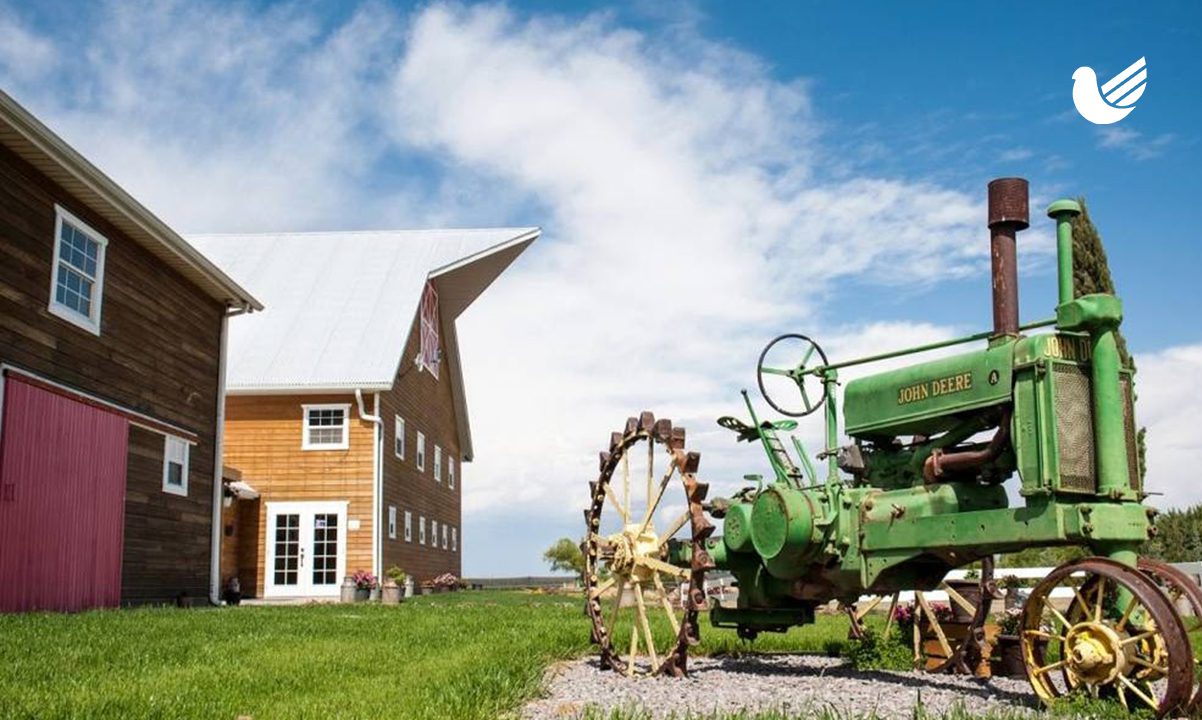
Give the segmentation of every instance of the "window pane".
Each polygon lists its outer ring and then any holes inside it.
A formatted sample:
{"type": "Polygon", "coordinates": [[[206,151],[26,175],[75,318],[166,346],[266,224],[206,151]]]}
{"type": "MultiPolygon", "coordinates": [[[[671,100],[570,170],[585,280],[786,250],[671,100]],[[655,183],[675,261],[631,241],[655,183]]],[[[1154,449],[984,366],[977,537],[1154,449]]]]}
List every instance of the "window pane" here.
{"type": "Polygon", "coordinates": [[[168,465],[168,473],[167,480],[168,484],[179,487],[183,487],[183,467],[181,463],[171,462],[168,465]]]}

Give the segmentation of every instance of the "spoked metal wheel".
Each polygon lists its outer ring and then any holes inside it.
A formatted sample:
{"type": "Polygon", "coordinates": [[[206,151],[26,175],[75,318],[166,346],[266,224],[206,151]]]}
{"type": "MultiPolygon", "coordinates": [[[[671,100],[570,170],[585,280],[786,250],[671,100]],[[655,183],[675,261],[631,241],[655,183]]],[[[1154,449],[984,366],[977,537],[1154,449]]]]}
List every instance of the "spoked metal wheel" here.
{"type": "MultiPolygon", "coordinates": [[[[1154,581],[1166,595],[1181,617],[1191,644],[1191,657],[1193,657],[1192,648],[1202,628],[1202,588],[1186,574],[1169,564],[1146,557],[1139,557],[1137,568],[1154,581]]],[[[1187,710],[1195,715],[1202,705],[1202,667],[1196,657],[1193,662],[1193,672],[1196,688],[1187,710]]]]}
{"type": "Polygon", "coordinates": [[[592,640],[601,647],[601,665],[630,676],[665,674],[680,676],[686,673],[687,649],[698,641],[697,612],[705,607],[704,573],[714,566],[704,546],[714,529],[705,517],[702,506],[708,487],[694,478],[700,455],[684,451],[685,430],[672,426],[671,420],[656,421],[651,412],[643,412],[639,418],[629,418],[623,431],[612,433],[609,450],[600,454],[600,478],[590,484],[590,507],[585,511],[586,609],[592,623],[592,640]]]}
{"type": "Polygon", "coordinates": [[[1047,703],[1072,691],[1082,690],[1095,697],[1116,697],[1126,708],[1151,710],[1159,716],[1184,710],[1191,700],[1193,685],[1193,657],[1183,621],[1157,584],[1138,570],[1105,558],[1085,558],[1061,565],[1032,590],[1023,611],[1020,639],[1028,677],[1036,693],[1047,703]],[[1056,587],[1071,590],[1064,599],[1053,596],[1056,587]]]}
{"type": "MultiPolygon", "coordinates": [[[[948,595],[950,608],[942,614],[923,591],[915,591],[912,641],[915,668],[934,673],[973,674],[983,657],[984,627],[996,589],[993,578],[994,563],[991,557],[981,560],[980,578],[974,592],[966,593],[943,581],[938,588],[948,595]]],[[[884,597],[879,597],[860,610],[851,610],[852,636],[862,636],[864,629],[863,618],[882,601],[884,597]]],[[[883,636],[889,638],[894,631],[894,619],[901,593],[896,593],[891,598],[883,636]]]]}

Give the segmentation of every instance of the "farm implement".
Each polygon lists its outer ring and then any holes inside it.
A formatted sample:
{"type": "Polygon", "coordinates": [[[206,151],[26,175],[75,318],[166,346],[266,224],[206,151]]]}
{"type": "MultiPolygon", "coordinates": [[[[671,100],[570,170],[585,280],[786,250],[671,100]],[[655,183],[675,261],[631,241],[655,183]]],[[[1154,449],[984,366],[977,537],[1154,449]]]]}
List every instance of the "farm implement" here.
{"type": "Polygon", "coordinates": [[[796,420],[762,420],[744,391],[747,418],[722,417],[718,425],[763,449],[772,474],[744,476],[749,484],[729,497],[708,498],[709,486],[698,478],[699,455],[686,449],[684,429],[645,411],[610,436],[585,512],[586,608],[603,666],[625,675],[686,674],[688,649],[699,641],[699,614],[747,639],[813,622],[817,609],[837,600],[848,611],[853,635],[864,635],[868,610],[888,606],[885,632],[892,631],[901,593],[913,593],[913,644],[917,666],[935,672],[973,672],[987,652],[986,626],[996,594],[994,555],[1038,547],[1079,546],[1090,555],[1061,565],[1029,591],[1016,632],[1029,683],[1044,702],[1078,691],[1163,715],[1193,711],[1200,701],[1190,634],[1202,615],[1202,593],[1194,582],[1172,567],[1138,556],[1141,545],[1156,531],[1141,480],[1133,402],[1132,369],[1124,365],[1116,341],[1123,306],[1112,294],[1073,295],[1072,220],[1081,210],[1073,200],[1057,200],[1046,210],[1056,227],[1059,296],[1054,319],[1019,325],[1016,237],[1029,223],[1027,181],[1003,177],[988,184],[993,329],[979,334],[836,363],[809,337],[792,333],[772,339],[760,354],[756,379],[765,402],[782,416],[800,417],[824,411],[825,445],[812,460],[795,434],[796,420]],[[738,602],[721,604],[706,596],[706,575],[717,569],[733,575],[738,602]],[[945,580],[950,570],[972,566],[976,579],[968,585],[945,580]],[[836,405],[840,374],[857,375],[842,387],[843,432],[836,405]],[[910,355],[935,352],[934,359],[904,365],[910,355]],[[934,607],[932,591],[946,593],[949,607],[934,607]],[[864,375],[866,365],[889,363],[886,370],[864,375]]]}

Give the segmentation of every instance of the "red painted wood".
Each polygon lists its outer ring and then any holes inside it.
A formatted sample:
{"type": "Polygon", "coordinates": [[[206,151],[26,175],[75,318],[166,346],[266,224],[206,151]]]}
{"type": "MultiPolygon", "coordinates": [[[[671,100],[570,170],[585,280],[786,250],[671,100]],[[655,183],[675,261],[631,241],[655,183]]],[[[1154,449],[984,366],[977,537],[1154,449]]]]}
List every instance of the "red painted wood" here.
{"type": "Polygon", "coordinates": [[[70,399],[9,376],[4,383],[3,423],[0,438],[0,611],[58,610],[70,611],[118,605],[120,600],[128,430],[128,420],[115,413],[70,399]]]}

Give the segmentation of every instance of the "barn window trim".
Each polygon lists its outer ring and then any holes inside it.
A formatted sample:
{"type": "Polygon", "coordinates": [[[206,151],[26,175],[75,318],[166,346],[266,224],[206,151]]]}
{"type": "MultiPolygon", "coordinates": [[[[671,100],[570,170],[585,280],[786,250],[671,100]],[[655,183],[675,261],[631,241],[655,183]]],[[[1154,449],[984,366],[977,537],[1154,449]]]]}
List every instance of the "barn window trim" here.
{"type": "Polygon", "coordinates": [[[444,550],[448,549],[448,526],[445,522],[442,527],[442,547],[444,550]]]}
{"type": "Polygon", "coordinates": [[[101,334],[101,319],[105,270],[105,259],[108,239],[100,233],[61,206],[55,205],[56,215],[53,242],[53,261],[51,267],[48,312],[97,336],[101,334]],[[96,245],[96,256],[92,258],[84,255],[82,267],[73,262],[71,258],[62,258],[64,227],[69,227],[73,233],[96,245]],[[60,300],[58,295],[60,275],[68,279],[63,287],[64,293],[70,292],[82,297],[82,293],[69,287],[69,282],[73,277],[78,283],[91,282],[91,290],[88,296],[88,312],[84,313],[60,300]],[[90,262],[94,270],[90,273],[86,267],[90,262]]]}
{"type": "Polygon", "coordinates": [[[431,533],[432,539],[431,546],[436,549],[439,547],[439,525],[437,520],[431,519],[431,533]]]}
{"type": "Polygon", "coordinates": [[[303,404],[302,450],[344,450],[349,448],[349,429],[350,404],[303,404]],[[332,410],[341,411],[342,418],[340,425],[311,425],[311,413],[332,410]],[[337,442],[314,442],[311,433],[315,428],[326,429],[337,428],[341,430],[341,439],[337,442]]]}
{"type": "Polygon", "coordinates": [[[405,542],[412,542],[412,511],[404,511],[404,538],[405,542]]]}
{"type": "Polygon", "coordinates": [[[164,435],[164,445],[162,479],[162,492],[186,497],[188,493],[188,485],[190,444],[184,439],[171,435],[164,435]],[[172,480],[172,466],[179,466],[178,483],[172,480]]]}
{"type": "Polygon", "coordinates": [[[395,540],[397,537],[397,508],[390,505],[388,509],[388,533],[389,539],[395,540]]]}
{"type": "Polygon", "coordinates": [[[451,530],[451,552],[458,552],[458,539],[457,526],[453,526],[451,530]]]}
{"type": "Polygon", "coordinates": [[[426,545],[426,519],[424,515],[419,517],[419,544],[426,545]]]}
{"type": "Polygon", "coordinates": [[[448,453],[447,458],[448,484],[449,489],[454,490],[456,481],[455,461],[454,456],[448,453]]]}
{"type": "Polygon", "coordinates": [[[434,450],[434,456],[433,471],[435,482],[442,483],[442,459],[443,455],[441,446],[435,443],[434,450]]]}
{"type": "Polygon", "coordinates": [[[420,431],[417,431],[416,467],[418,471],[424,472],[425,468],[425,454],[426,438],[424,433],[420,431]]]}

